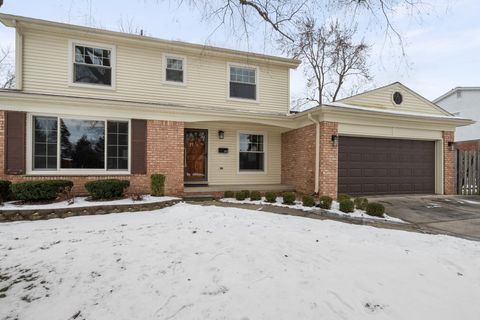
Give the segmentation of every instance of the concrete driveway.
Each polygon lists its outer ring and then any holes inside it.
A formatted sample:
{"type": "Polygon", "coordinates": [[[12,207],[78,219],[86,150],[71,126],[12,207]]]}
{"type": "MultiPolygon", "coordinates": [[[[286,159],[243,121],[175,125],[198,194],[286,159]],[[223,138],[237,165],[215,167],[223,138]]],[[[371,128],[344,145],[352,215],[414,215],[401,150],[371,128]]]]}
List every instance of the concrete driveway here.
{"type": "Polygon", "coordinates": [[[369,200],[383,203],[386,208],[386,213],[391,216],[396,217],[411,223],[421,230],[428,232],[447,234],[473,240],[480,241],[480,196],[428,196],[406,195],[404,196],[392,196],[370,197],[369,200]]]}

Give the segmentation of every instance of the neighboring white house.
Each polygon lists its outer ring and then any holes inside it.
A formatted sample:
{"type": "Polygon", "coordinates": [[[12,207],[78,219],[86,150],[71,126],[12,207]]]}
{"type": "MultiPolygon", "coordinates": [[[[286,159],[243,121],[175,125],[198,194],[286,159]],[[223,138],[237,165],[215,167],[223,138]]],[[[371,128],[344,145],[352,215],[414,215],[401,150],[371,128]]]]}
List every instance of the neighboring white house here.
{"type": "Polygon", "coordinates": [[[456,87],[433,101],[436,104],[453,114],[462,117],[468,118],[477,121],[475,124],[470,125],[458,128],[455,133],[455,140],[458,141],[475,140],[480,139],[480,87],[456,87]]]}

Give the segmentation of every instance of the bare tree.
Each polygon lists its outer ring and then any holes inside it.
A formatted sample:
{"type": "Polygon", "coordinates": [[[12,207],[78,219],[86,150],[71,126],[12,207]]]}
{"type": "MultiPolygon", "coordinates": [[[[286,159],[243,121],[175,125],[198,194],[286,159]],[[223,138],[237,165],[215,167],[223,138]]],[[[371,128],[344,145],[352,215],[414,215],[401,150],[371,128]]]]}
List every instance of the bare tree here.
{"type": "Polygon", "coordinates": [[[0,88],[7,89],[15,87],[15,77],[14,64],[12,63],[11,52],[10,48],[0,48],[0,88]]]}
{"type": "Polygon", "coordinates": [[[118,30],[122,32],[127,33],[139,35],[146,35],[146,32],[140,26],[135,23],[133,18],[125,18],[125,20],[122,16],[118,21],[117,23],[118,27],[118,30]]]}
{"type": "Polygon", "coordinates": [[[345,85],[350,81],[359,80],[370,81],[371,79],[367,62],[369,46],[362,40],[356,43],[353,39],[356,32],[356,28],[343,27],[337,20],[325,26],[317,26],[315,19],[311,18],[305,18],[297,22],[297,32],[294,36],[294,42],[285,39],[280,41],[282,47],[285,53],[303,61],[303,70],[307,78],[307,95],[299,100],[297,104],[315,103],[321,105],[325,100],[336,101],[345,85]]]}
{"type": "Polygon", "coordinates": [[[392,22],[392,18],[401,6],[405,6],[420,14],[421,8],[425,3],[421,0],[187,0],[178,0],[179,5],[187,3],[197,9],[202,10],[205,18],[219,20],[219,26],[227,24],[234,30],[242,29],[248,35],[248,30],[258,30],[258,22],[263,22],[270,26],[279,37],[294,42],[295,38],[292,34],[295,28],[295,21],[305,16],[332,16],[339,12],[348,13],[354,18],[360,16],[364,18],[371,18],[381,24],[381,28],[390,36],[394,36],[403,48],[402,38],[392,22]]]}

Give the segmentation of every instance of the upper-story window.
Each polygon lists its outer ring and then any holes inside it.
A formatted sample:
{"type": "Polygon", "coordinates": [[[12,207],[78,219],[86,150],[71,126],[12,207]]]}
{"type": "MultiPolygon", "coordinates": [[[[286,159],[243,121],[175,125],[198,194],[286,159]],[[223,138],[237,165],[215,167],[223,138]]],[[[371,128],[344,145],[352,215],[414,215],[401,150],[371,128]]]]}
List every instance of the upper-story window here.
{"type": "Polygon", "coordinates": [[[247,67],[230,65],[229,68],[230,81],[229,94],[229,98],[236,98],[253,100],[257,100],[257,69],[253,67],[247,67]]]}
{"type": "Polygon", "coordinates": [[[114,52],[113,47],[96,45],[90,45],[77,43],[73,43],[73,56],[71,82],[74,84],[79,84],[94,85],[108,87],[114,87],[114,74],[113,70],[114,62],[114,52]]]}
{"type": "Polygon", "coordinates": [[[164,80],[167,82],[177,84],[185,84],[186,59],[186,58],[181,56],[177,56],[165,55],[164,58],[165,73],[164,80]]]}

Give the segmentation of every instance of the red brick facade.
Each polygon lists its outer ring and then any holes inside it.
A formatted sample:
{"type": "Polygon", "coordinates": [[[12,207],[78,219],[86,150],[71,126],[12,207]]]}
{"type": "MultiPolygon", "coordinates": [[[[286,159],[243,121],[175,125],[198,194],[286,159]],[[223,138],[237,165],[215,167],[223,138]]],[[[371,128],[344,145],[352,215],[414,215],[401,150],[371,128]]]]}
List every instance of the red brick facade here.
{"type": "Polygon", "coordinates": [[[314,192],[315,184],[315,141],[316,130],[314,124],[282,133],[281,142],[282,140],[281,159],[281,180],[282,184],[290,185],[295,187],[297,192],[306,193],[310,193],[314,192]]]}
{"type": "Polygon", "coordinates": [[[443,139],[444,163],[444,194],[448,195],[455,194],[456,169],[455,166],[455,151],[450,150],[448,143],[454,141],[454,132],[448,131],[444,131],[442,135],[443,139]]]}
{"type": "Polygon", "coordinates": [[[332,135],[338,136],[338,123],[334,122],[320,122],[320,159],[319,182],[319,194],[329,196],[333,198],[337,197],[338,184],[337,186],[338,178],[338,144],[334,145],[332,141],[332,135]]]}
{"type": "Polygon", "coordinates": [[[466,151],[480,151],[480,139],[476,140],[472,140],[457,142],[456,141],[455,146],[457,150],[466,151]]]}
{"type": "MultiPolygon", "coordinates": [[[[316,125],[312,124],[304,127],[286,132],[282,134],[282,184],[286,184],[294,186],[298,192],[305,193],[313,193],[315,190],[315,161],[316,125]]],[[[338,131],[338,124],[331,122],[320,122],[320,153],[319,176],[319,195],[327,195],[336,198],[337,192],[338,147],[333,145],[331,139],[331,135],[337,135],[338,131]]]]}
{"type": "Polygon", "coordinates": [[[0,179],[5,179],[14,182],[34,180],[57,179],[66,179],[74,181],[74,192],[77,194],[85,193],[84,184],[89,181],[108,178],[129,179],[131,184],[130,191],[133,192],[150,193],[150,175],[153,173],[161,173],[166,175],[166,194],[179,196],[183,195],[183,146],[184,122],[147,120],[147,174],[110,176],[103,175],[91,176],[72,176],[68,175],[50,176],[39,176],[9,175],[5,174],[5,112],[0,110],[0,179]]]}

